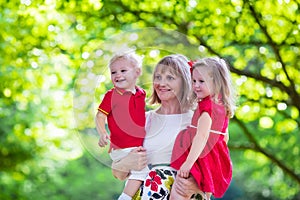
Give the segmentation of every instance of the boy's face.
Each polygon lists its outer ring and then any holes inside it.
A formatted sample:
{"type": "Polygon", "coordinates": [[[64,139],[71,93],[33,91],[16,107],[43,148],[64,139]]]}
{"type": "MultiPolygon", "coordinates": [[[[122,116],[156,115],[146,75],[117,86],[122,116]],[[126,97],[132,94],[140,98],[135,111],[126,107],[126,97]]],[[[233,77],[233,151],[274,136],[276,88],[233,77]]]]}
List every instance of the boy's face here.
{"type": "Polygon", "coordinates": [[[141,69],[133,65],[131,61],[129,60],[123,59],[119,59],[112,63],[110,67],[111,75],[111,79],[114,86],[120,89],[130,90],[130,91],[134,90],[136,83],[136,81],[138,77],[141,73],[141,69]]]}

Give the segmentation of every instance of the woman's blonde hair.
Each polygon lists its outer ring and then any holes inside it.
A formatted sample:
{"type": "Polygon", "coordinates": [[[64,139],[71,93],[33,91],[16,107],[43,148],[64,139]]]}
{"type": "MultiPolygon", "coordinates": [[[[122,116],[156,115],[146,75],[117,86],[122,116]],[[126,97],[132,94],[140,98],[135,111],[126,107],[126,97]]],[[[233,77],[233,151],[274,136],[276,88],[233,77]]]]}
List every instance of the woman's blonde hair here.
{"type": "MultiPolygon", "coordinates": [[[[158,62],[154,70],[153,75],[153,82],[155,74],[158,70],[162,70],[163,73],[167,70],[171,73],[181,78],[182,80],[182,85],[181,92],[180,96],[177,97],[181,106],[183,112],[184,112],[192,108],[193,104],[190,98],[191,96],[192,87],[190,67],[188,64],[188,59],[184,56],[180,54],[174,54],[163,57],[159,62],[158,62]]],[[[150,104],[161,103],[161,99],[158,96],[154,88],[153,89],[152,94],[149,99],[150,104]]]]}
{"type": "Polygon", "coordinates": [[[210,58],[204,58],[199,60],[194,63],[192,68],[193,70],[198,67],[204,67],[207,71],[209,76],[213,79],[211,91],[212,91],[211,97],[214,102],[223,104],[226,110],[227,115],[228,117],[232,117],[234,113],[235,107],[236,109],[235,100],[235,96],[233,88],[232,83],[229,67],[225,60],[222,59],[217,57],[212,57],[210,58]]]}

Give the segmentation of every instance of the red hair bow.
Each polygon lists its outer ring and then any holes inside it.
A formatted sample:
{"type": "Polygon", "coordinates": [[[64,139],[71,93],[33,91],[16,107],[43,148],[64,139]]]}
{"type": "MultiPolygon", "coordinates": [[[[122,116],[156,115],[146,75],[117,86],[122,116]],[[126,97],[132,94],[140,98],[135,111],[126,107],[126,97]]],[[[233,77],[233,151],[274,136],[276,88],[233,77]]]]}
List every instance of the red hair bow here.
{"type": "Polygon", "coordinates": [[[194,61],[190,60],[189,62],[188,60],[189,67],[190,65],[190,71],[192,75],[192,72],[194,61]]]}

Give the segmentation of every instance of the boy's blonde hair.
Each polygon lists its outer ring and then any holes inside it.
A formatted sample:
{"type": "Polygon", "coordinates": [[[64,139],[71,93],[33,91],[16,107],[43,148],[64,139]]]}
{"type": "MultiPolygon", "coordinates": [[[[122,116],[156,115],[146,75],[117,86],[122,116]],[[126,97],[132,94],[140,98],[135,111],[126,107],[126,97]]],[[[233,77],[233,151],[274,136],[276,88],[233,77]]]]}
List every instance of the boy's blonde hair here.
{"type": "Polygon", "coordinates": [[[230,74],[229,65],[223,59],[216,57],[212,57],[210,58],[204,58],[197,61],[193,64],[193,70],[198,67],[204,67],[207,71],[209,76],[213,79],[212,82],[212,87],[214,88],[210,88],[212,92],[211,97],[214,102],[223,104],[226,110],[227,115],[228,117],[232,117],[234,113],[235,107],[236,109],[235,102],[235,96],[232,84],[232,82],[230,74]]]}
{"type": "Polygon", "coordinates": [[[143,57],[138,55],[134,52],[129,52],[131,53],[122,53],[116,54],[110,59],[108,67],[109,65],[109,67],[116,61],[122,59],[129,60],[131,62],[133,66],[138,68],[142,68],[143,57]]]}

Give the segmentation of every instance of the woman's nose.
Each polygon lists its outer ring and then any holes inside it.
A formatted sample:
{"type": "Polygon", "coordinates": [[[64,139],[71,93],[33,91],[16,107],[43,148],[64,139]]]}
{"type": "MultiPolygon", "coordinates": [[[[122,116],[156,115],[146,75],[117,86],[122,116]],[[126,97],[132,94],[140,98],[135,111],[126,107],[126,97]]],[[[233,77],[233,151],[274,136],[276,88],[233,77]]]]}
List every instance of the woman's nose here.
{"type": "Polygon", "coordinates": [[[165,84],[163,85],[167,84],[167,78],[163,77],[162,79],[161,77],[161,84],[165,84]]]}
{"type": "Polygon", "coordinates": [[[165,86],[166,84],[165,80],[162,79],[156,82],[156,84],[160,86],[165,86]]]}

